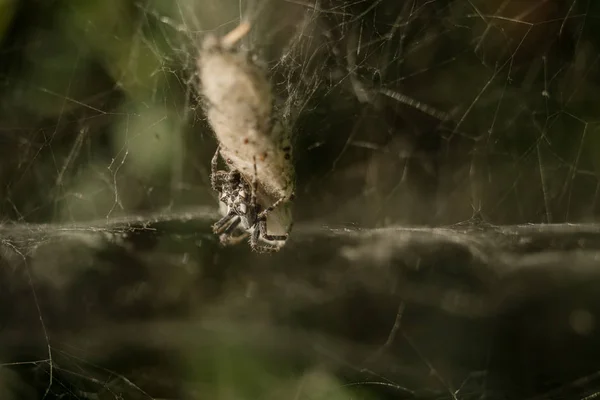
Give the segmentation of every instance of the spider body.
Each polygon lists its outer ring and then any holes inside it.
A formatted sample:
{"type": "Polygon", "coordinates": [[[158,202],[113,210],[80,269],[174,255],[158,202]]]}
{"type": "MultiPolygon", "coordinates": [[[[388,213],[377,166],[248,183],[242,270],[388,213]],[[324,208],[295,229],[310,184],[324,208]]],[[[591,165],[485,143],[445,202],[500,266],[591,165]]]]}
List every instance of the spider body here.
{"type": "Polygon", "coordinates": [[[223,217],[213,225],[214,234],[218,234],[222,244],[233,244],[238,243],[250,236],[250,244],[252,249],[262,253],[279,251],[283,245],[277,245],[270,243],[260,243],[266,241],[270,242],[287,240],[289,233],[281,235],[272,235],[267,232],[267,215],[288,198],[281,198],[270,206],[263,209],[257,199],[258,183],[255,175],[251,186],[245,179],[239,171],[235,169],[229,171],[217,170],[219,151],[218,147],[211,163],[211,183],[213,190],[219,192],[219,199],[226,208],[223,217]],[[234,236],[234,231],[242,229],[243,233],[234,236]]]}
{"type": "Polygon", "coordinates": [[[213,227],[214,232],[219,235],[221,242],[225,244],[236,243],[250,236],[250,244],[253,249],[260,252],[278,251],[283,245],[271,242],[286,242],[292,225],[292,219],[289,205],[295,190],[295,174],[292,158],[291,134],[275,106],[275,99],[272,86],[263,67],[252,61],[248,54],[233,47],[250,29],[250,25],[246,21],[223,37],[208,35],[204,38],[197,63],[200,82],[200,91],[204,101],[205,113],[219,145],[211,163],[211,182],[213,190],[218,192],[223,216],[213,227]],[[227,162],[228,170],[217,170],[219,154],[227,162]],[[240,229],[243,233],[234,235],[240,229]]]}

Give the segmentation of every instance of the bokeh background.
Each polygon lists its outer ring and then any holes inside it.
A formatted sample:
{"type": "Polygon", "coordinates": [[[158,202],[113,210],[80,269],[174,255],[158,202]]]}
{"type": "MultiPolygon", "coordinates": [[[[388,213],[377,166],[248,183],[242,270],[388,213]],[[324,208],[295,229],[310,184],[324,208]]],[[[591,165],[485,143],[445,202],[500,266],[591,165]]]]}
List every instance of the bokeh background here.
{"type": "Polygon", "coordinates": [[[597,231],[600,141],[598,119],[600,5],[592,1],[441,0],[273,1],[211,0],[104,0],[70,1],[0,0],[0,397],[8,399],[180,399],[221,399],[584,398],[594,393],[598,343],[594,334],[597,231]],[[205,118],[195,69],[199,43],[207,32],[226,34],[245,18],[253,24],[241,47],[265,63],[278,101],[278,109],[292,131],[297,182],[294,218],[296,227],[286,249],[274,256],[253,255],[245,244],[223,249],[209,229],[218,216],[216,195],[209,186],[210,159],[217,144],[205,118]],[[438,300],[448,288],[479,296],[500,280],[505,304],[479,308],[475,299],[454,308],[438,300]],[[592,223],[577,235],[552,229],[542,240],[520,230],[477,236],[491,226],[580,223],[592,223]],[[523,282],[507,285],[502,277],[517,266],[529,268],[523,282]],[[480,226],[440,239],[433,227],[480,226]],[[439,279],[439,289],[419,292],[420,285],[439,279]],[[424,237],[393,229],[419,226],[424,237]],[[413,292],[399,290],[395,280],[416,285],[413,292]],[[562,267],[570,279],[553,274],[562,267]],[[531,253],[544,258],[520,259],[531,253]]]}

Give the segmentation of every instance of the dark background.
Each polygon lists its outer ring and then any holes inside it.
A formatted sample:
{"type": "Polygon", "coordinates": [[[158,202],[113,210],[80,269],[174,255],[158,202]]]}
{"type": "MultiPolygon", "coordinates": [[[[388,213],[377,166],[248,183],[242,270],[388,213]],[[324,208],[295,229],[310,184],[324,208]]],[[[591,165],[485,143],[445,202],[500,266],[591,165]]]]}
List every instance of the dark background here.
{"type": "Polygon", "coordinates": [[[503,1],[229,1],[213,0],[143,1],[110,0],[64,1],[0,0],[0,399],[290,399],[590,399],[600,392],[600,341],[596,324],[600,260],[598,155],[599,4],[591,0],[503,1]],[[239,24],[241,14],[254,26],[241,45],[266,63],[283,118],[292,127],[297,183],[293,233],[285,248],[276,255],[253,254],[246,244],[222,249],[209,228],[218,216],[216,196],[209,187],[209,162],[217,144],[203,114],[195,70],[199,43],[206,32],[226,33],[239,24]],[[413,103],[397,101],[407,95],[413,103]]]}

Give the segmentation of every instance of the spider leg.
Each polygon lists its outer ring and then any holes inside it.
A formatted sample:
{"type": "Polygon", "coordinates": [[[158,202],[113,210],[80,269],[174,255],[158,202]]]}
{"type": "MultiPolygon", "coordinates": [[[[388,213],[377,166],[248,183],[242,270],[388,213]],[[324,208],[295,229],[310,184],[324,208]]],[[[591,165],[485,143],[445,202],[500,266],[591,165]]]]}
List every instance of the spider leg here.
{"type": "Polygon", "coordinates": [[[222,178],[226,173],[217,170],[218,166],[218,160],[220,148],[220,144],[218,144],[214,155],[211,160],[211,177],[210,175],[212,189],[217,192],[220,185],[221,186],[220,182],[220,178],[222,178]]]}
{"type": "Polygon", "coordinates": [[[274,203],[270,206],[266,208],[258,214],[258,218],[263,218],[265,217],[282,203],[288,199],[288,197],[287,196],[279,198],[275,203],[274,203]]]}
{"type": "Polygon", "coordinates": [[[284,241],[288,239],[288,233],[281,235],[271,235],[267,233],[267,224],[266,220],[263,219],[258,222],[258,230],[260,231],[260,235],[258,235],[264,239],[271,241],[284,241]]]}
{"type": "MultiPolygon", "coordinates": [[[[281,204],[286,201],[293,199],[296,195],[293,193],[288,196],[283,196],[276,201],[270,206],[265,209],[258,214],[257,217],[259,220],[265,217],[276,208],[281,204]]],[[[256,162],[256,157],[253,155],[254,174],[252,182],[252,190],[251,203],[256,210],[257,202],[258,182],[256,162]]]]}
{"type": "MultiPolygon", "coordinates": [[[[278,237],[274,235],[272,236],[266,234],[266,221],[259,221],[252,234],[250,241],[250,245],[253,250],[260,253],[271,253],[276,252],[280,250],[282,246],[273,245],[269,244],[260,244],[260,239],[261,237],[265,238],[270,237],[278,237]]],[[[283,240],[288,239],[286,234],[285,239],[280,239],[283,240]]]]}
{"type": "Polygon", "coordinates": [[[241,222],[241,218],[237,215],[232,218],[231,217],[231,222],[227,225],[222,226],[216,233],[220,234],[221,236],[224,235],[230,235],[240,223],[241,222]]]}
{"type": "Polygon", "coordinates": [[[213,174],[211,174],[210,178],[211,182],[211,186],[214,191],[221,192],[223,184],[227,179],[230,173],[226,171],[217,171],[213,174]]]}
{"type": "MultiPolygon", "coordinates": [[[[271,241],[284,241],[288,239],[288,234],[280,235],[269,235],[267,232],[267,228],[266,215],[283,202],[293,197],[293,195],[283,197],[278,200],[272,205],[261,212],[257,216],[257,222],[250,238],[250,245],[253,250],[261,253],[276,252],[280,250],[282,246],[279,246],[271,244],[261,244],[260,238],[271,241]]],[[[254,209],[258,209],[257,199],[258,185],[258,178],[256,162],[256,157],[253,156],[254,175],[252,180],[251,201],[251,205],[254,209]]]]}
{"type": "Polygon", "coordinates": [[[260,253],[274,253],[279,251],[281,247],[276,246],[258,245],[251,246],[251,247],[255,252],[260,253]]]}
{"type": "Polygon", "coordinates": [[[250,245],[252,249],[256,252],[261,253],[272,253],[276,252],[280,250],[280,246],[268,245],[260,245],[258,239],[254,239],[254,234],[251,238],[250,245]]]}
{"type": "Polygon", "coordinates": [[[280,198],[271,205],[259,213],[257,217],[261,219],[265,217],[276,208],[281,204],[286,201],[291,200],[296,196],[293,192],[292,194],[288,196],[284,196],[280,198]]]}
{"type": "Polygon", "coordinates": [[[231,236],[231,234],[239,225],[242,219],[237,215],[228,226],[222,232],[219,237],[222,244],[227,245],[235,244],[247,237],[247,232],[242,233],[241,235],[235,236],[231,236]]]}
{"type": "Polygon", "coordinates": [[[254,173],[252,181],[251,202],[252,207],[256,210],[257,200],[258,182],[257,169],[256,162],[256,158],[257,157],[253,156],[253,163],[254,173]]]}
{"type": "Polygon", "coordinates": [[[246,231],[241,234],[236,236],[229,236],[221,235],[220,238],[221,243],[225,245],[234,245],[239,243],[244,240],[250,235],[249,232],[246,231]]]}
{"type": "Polygon", "coordinates": [[[215,223],[214,223],[212,227],[214,233],[219,233],[220,230],[236,216],[238,216],[232,211],[230,212],[215,223]]]}

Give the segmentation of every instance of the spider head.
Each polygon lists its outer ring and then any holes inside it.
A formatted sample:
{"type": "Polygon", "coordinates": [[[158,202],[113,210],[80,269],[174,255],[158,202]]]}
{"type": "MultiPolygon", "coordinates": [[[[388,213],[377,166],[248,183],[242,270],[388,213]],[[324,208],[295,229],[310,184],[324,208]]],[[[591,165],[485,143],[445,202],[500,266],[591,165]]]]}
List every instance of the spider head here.
{"type": "Polygon", "coordinates": [[[238,170],[232,170],[227,176],[223,183],[221,197],[224,202],[223,196],[232,197],[236,197],[237,193],[244,188],[245,184],[241,175],[238,170]]]}
{"type": "Polygon", "coordinates": [[[228,176],[228,183],[233,186],[239,186],[241,182],[241,175],[239,171],[238,170],[234,170],[230,172],[228,176]]]}

